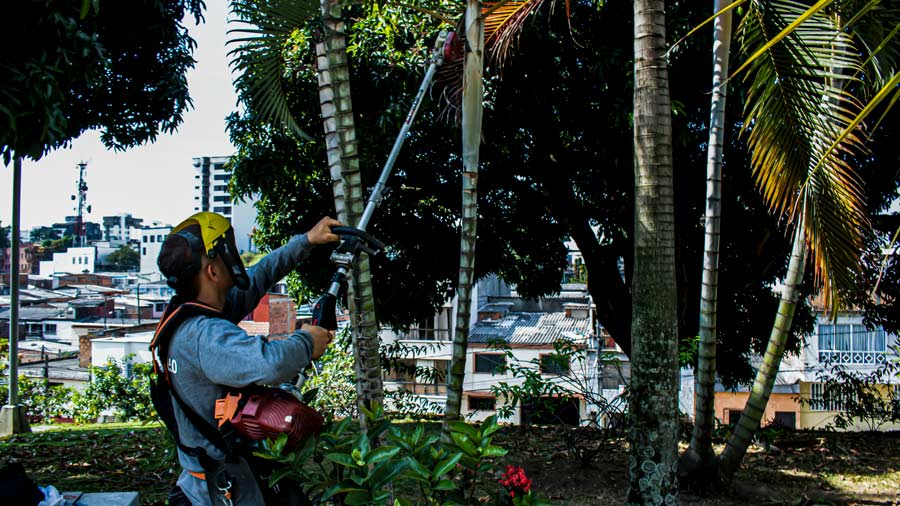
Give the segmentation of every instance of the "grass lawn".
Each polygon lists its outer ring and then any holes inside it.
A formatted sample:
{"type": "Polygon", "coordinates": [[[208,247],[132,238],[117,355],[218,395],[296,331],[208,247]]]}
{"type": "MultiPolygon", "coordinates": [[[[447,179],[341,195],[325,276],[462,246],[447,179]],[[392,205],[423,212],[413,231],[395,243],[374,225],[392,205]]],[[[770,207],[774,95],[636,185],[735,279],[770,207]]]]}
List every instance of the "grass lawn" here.
{"type": "MultiPolygon", "coordinates": [[[[739,506],[836,504],[900,505],[900,433],[815,433],[799,432],[782,434],[774,443],[780,450],[767,452],[760,448],[752,448],[733,486],[724,495],[702,498],[686,493],[682,494],[682,504],[739,506]]],[[[157,425],[105,424],[61,427],[42,432],[0,439],[0,465],[14,460],[22,462],[32,479],[39,485],[51,484],[62,490],[98,491],[105,490],[138,490],[145,505],[162,504],[179,471],[173,454],[174,448],[163,428],[157,425]]],[[[498,433],[496,442],[511,451],[499,464],[523,465],[538,494],[551,497],[554,504],[578,506],[621,504],[627,478],[627,445],[620,440],[582,442],[581,448],[566,444],[564,428],[507,428],[498,433]],[[586,449],[595,456],[588,467],[583,467],[574,454],[586,449]]]]}

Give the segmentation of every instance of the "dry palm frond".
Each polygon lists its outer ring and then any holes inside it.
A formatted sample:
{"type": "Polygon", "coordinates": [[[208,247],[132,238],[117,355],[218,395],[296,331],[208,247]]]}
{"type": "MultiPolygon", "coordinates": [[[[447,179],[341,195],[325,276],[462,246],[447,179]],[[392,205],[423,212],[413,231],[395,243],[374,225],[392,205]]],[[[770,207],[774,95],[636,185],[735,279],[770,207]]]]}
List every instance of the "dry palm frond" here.
{"type": "Polygon", "coordinates": [[[252,109],[265,121],[284,126],[296,134],[306,139],[312,139],[300,129],[290,111],[284,82],[285,64],[283,53],[285,44],[294,30],[301,27],[319,13],[319,2],[311,0],[232,0],[231,9],[241,27],[228,31],[239,36],[228,41],[228,45],[239,45],[227,54],[232,57],[231,65],[238,73],[235,85],[248,91],[252,109]]]}
{"type": "Polygon", "coordinates": [[[528,16],[542,6],[545,0],[524,0],[522,1],[496,2],[487,2],[483,4],[482,12],[488,15],[484,19],[485,29],[485,48],[489,55],[489,65],[499,72],[513,42],[517,39],[528,16]]]}
{"type": "Polygon", "coordinates": [[[756,183],[772,212],[804,225],[815,268],[816,281],[823,289],[830,306],[838,307],[844,293],[854,289],[853,274],[858,268],[865,235],[870,228],[865,209],[862,181],[851,164],[854,157],[865,153],[861,123],[852,124],[863,107],[852,93],[862,61],[850,37],[838,29],[833,17],[821,11],[809,16],[776,45],[769,44],[797,19],[810,13],[808,5],[788,0],[757,1],[753,2],[738,31],[744,53],[753,54],[766,47],[760,57],[752,60],[747,67],[748,94],[744,114],[744,122],[756,183]]]}

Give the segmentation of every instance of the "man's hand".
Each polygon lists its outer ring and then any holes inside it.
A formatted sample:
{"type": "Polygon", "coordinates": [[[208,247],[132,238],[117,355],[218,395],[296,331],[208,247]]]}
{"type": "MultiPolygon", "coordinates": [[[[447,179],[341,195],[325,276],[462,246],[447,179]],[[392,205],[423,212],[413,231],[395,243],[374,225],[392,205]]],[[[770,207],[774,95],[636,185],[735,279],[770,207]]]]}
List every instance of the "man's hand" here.
{"type": "Polygon", "coordinates": [[[324,354],[326,347],[333,339],[333,334],[329,331],[322,327],[307,324],[303,324],[301,330],[308,332],[313,337],[313,342],[312,359],[318,359],[324,354]]]}
{"type": "Polygon", "coordinates": [[[339,241],[340,237],[331,231],[331,227],[342,226],[343,224],[337,220],[326,216],[319,221],[314,227],[307,232],[307,238],[312,245],[316,245],[339,241]]]}

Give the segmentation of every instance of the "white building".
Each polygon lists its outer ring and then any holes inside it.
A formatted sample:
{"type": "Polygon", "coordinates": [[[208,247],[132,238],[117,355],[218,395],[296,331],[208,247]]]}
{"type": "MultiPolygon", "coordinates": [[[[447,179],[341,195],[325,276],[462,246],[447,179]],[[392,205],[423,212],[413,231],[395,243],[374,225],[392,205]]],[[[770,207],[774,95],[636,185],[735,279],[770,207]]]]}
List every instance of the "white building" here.
{"type": "Polygon", "coordinates": [[[221,156],[217,157],[197,157],[193,159],[193,165],[196,173],[194,177],[194,189],[193,212],[213,212],[221,214],[230,220],[235,232],[236,245],[240,253],[257,250],[252,241],[251,234],[255,225],[257,214],[254,204],[255,198],[248,201],[233,201],[232,197],[228,190],[231,172],[227,165],[230,157],[221,156]]]}
{"type": "MultiPolygon", "coordinates": [[[[555,413],[550,421],[545,410],[537,409],[534,403],[520,403],[504,421],[508,423],[587,423],[592,420],[601,423],[611,423],[597,405],[611,403],[625,407],[619,397],[630,374],[626,356],[619,354],[619,363],[598,363],[602,353],[604,358],[616,355],[615,345],[598,330],[584,285],[565,285],[558,296],[535,301],[523,300],[496,278],[488,278],[478,283],[478,293],[472,298],[479,307],[473,314],[463,388],[462,412],[467,418],[479,420],[496,413],[506,400],[496,397],[493,388],[503,383],[511,385],[522,384],[524,377],[495,371],[499,365],[526,367],[537,372],[560,390],[571,394],[542,398],[541,403],[553,404],[555,413]],[[567,365],[546,358],[555,352],[555,345],[562,340],[570,342],[578,349],[567,365]],[[494,342],[502,342],[512,355],[509,359],[505,352],[495,346],[494,342]]],[[[448,302],[434,317],[415,325],[407,332],[382,331],[381,336],[386,345],[398,344],[402,352],[398,368],[385,377],[385,390],[390,391],[405,390],[423,405],[438,410],[446,403],[446,375],[450,365],[455,304],[448,302]],[[431,376],[413,373],[417,370],[432,370],[431,376]]]]}
{"type": "Polygon", "coordinates": [[[81,274],[82,273],[94,273],[97,257],[97,249],[93,246],[87,247],[77,247],[69,248],[64,252],[53,253],[53,261],[40,261],[40,276],[49,277],[57,273],[81,274]]]}
{"type": "Polygon", "coordinates": [[[130,242],[139,240],[140,232],[143,220],[139,218],[134,218],[130,213],[122,213],[114,216],[104,216],[102,219],[103,232],[104,240],[109,242],[114,246],[118,246],[130,242]]]}
{"type": "Polygon", "coordinates": [[[170,225],[155,225],[150,227],[146,227],[140,230],[140,251],[141,255],[140,272],[151,277],[154,281],[162,278],[157,264],[157,260],[162,244],[171,232],[172,228],[170,225]]]}
{"type": "Polygon", "coordinates": [[[91,340],[91,366],[96,367],[105,366],[110,359],[122,363],[130,356],[133,363],[148,363],[152,361],[152,355],[148,348],[154,334],[152,331],[129,334],[121,337],[104,337],[91,340]]]}

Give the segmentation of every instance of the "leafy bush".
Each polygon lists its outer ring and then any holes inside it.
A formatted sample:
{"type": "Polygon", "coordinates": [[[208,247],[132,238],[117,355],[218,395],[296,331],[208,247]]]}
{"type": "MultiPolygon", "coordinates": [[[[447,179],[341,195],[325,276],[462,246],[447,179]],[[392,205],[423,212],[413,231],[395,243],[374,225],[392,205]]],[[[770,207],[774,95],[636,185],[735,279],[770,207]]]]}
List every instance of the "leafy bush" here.
{"type": "MultiPolygon", "coordinates": [[[[495,458],[504,456],[507,451],[493,444],[493,435],[500,427],[493,415],[477,427],[461,422],[451,422],[449,441],[441,444],[439,435],[427,434],[424,425],[417,425],[411,431],[385,419],[382,411],[365,413],[369,420],[367,432],[359,433],[350,418],[331,424],[318,438],[308,438],[297,451],[285,452],[286,436],[264,442],[256,456],[276,461],[283,466],[270,477],[271,486],[285,478],[310,485],[306,492],[318,504],[336,503],[354,506],[391,504],[396,506],[429,505],[483,505],[488,486],[497,486],[488,479],[496,470],[495,458]]],[[[517,503],[507,493],[495,493],[494,504],[543,505],[550,503],[529,494],[527,503],[523,494],[517,503]]]]}
{"type": "Polygon", "coordinates": [[[150,398],[150,376],[152,372],[152,365],[148,363],[133,363],[130,356],[121,361],[110,359],[105,366],[91,368],[92,380],[83,392],[75,392],[73,400],[74,406],[74,417],[77,423],[87,423],[95,420],[108,411],[121,421],[133,421],[148,422],[156,420],[156,414],[150,398]]]}

